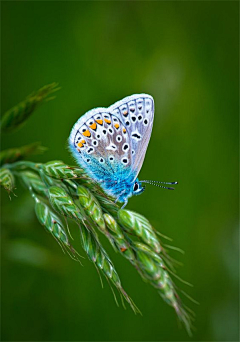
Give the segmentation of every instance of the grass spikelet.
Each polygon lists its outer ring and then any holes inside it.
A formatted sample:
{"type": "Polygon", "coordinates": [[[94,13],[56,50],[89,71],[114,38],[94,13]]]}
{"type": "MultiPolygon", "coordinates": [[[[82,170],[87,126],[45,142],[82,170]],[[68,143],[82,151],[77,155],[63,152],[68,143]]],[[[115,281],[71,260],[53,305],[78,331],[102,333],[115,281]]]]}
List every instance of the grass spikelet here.
{"type": "Polygon", "coordinates": [[[154,287],[159,290],[159,293],[163,299],[166,303],[173,307],[180,321],[184,324],[187,331],[189,335],[191,335],[192,319],[190,315],[185,310],[179,296],[178,295],[174,284],[162,259],[160,255],[152,251],[149,247],[144,244],[140,243],[135,243],[136,251],[136,257],[140,265],[140,268],[143,273],[143,277],[154,287]]]}
{"type": "Polygon", "coordinates": [[[20,127],[24,123],[40,104],[42,104],[45,99],[46,102],[47,96],[58,90],[57,83],[53,83],[43,87],[30,95],[23,101],[16,106],[7,111],[3,116],[0,125],[2,130],[7,132],[12,131],[20,127]]]}
{"type": "Polygon", "coordinates": [[[51,204],[54,209],[62,215],[69,218],[82,220],[83,218],[80,212],[80,210],[74,202],[73,200],[67,192],[62,188],[58,186],[53,186],[48,189],[48,191],[49,199],[51,204]]]}
{"type": "Polygon", "coordinates": [[[89,190],[82,186],[78,186],[77,191],[77,195],[81,206],[89,217],[94,221],[99,229],[105,234],[107,233],[103,216],[102,210],[98,202],[91,192],[89,190]]]}
{"type": "Polygon", "coordinates": [[[100,194],[96,192],[96,194],[94,191],[94,195],[97,199],[101,206],[103,211],[110,214],[115,217],[116,216],[119,209],[118,205],[108,196],[104,194],[104,195],[100,193],[100,194]]]}
{"type": "Polygon", "coordinates": [[[104,219],[109,232],[110,233],[115,245],[120,253],[131,262],[135,262],[135,257],[133,252],[128,242],[125,238],[123,234],[121,229],[114,218],[110,215],[108,214],[104,214],[104,219]]]}
{"type": "Polygon", "coordinates": [[[83,248],[91,260],[98,268],[111,282],[118,290],[120,293],[130,305],[134,312],[138,314],[139,310],[124,290],[121,284],[121,282],[116,270],[115,269],[113,264],[106,252],[96,237],[93,231],[87,228],[82,224],[80,229],[83,248]]]}
{"type": "Polygon", "coordinates": [[[69,179],[78,178],[84,175],[84,171],[80,168],[75,167],[71,167],[67,165],[61,161],[52,161],[42,165],[42,169],[45,174],[50,177],[58,179],[69,179]]]}
{"type": "Polygon", "coordinates": [[[120,222],[129,233],[134,234],[137,236],[144,242],[151,247],[152,247],[155,252],[159,253],[162,249],[159,241],[153,229],[148,220],[144,217],[143,216],[131,211],[127,210],[119,210],[118,213],[118,217],[120,222]]]}
{"type": "Polygon", "coordinates": [[[0,184],[6,191],[11,192],[13,191],[15,183],[15,181],[14,177],[12,173],[9,169],[5,168],[1,168],[0,171],[0,184]]]}
{"type": "Polygon", "coordinates": [[[47,196],[47,192],[48,190],[45,184],[38,175],[38,174],[34,172],[29,170],[25,170],[18,173],[19,176],[24,185],[29,189],[33,191],[37,194],[45,197],[47,196]]]}
{"type": "Polygon", "coordinates": [[[8,163],[12,163],[26,158],[31,155],[35,155],[42,154],[46,149],[45,147],[41,146],[41,143],[37,142],[31,144],[19,147],[20,148],[13,148],[1,151],[0,154],[0,165],[2,165],[8,163]]]}
{"type": "Polygon", "coordinates": [[[63,225],[59,217],[43,202],[41,202],[39,198],[35,196],[35,209],[36,215],[40,223],[55,237],[58,241],[62,243],[69,249],[70,245],[67,235],[64,230],[63,225]]]}

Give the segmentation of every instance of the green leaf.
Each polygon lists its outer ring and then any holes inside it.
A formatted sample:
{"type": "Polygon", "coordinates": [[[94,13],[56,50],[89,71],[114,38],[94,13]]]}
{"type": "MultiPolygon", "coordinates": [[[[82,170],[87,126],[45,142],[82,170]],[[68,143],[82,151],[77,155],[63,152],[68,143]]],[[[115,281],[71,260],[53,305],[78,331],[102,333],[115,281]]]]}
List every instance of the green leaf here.
{"type": "Polygon", "coordinates": [[[16,106],[7,111],[3,116],[0,125],[2,130],[8,132],[12,131],[20,127],[39,106],[44,100],[46,101],[52,99],[53,97],[49,98],[48,96],[59,89],[57,83],[53,83],[43,87],[37,91],[31,94],[23,101],[16,106]]]}
{"type": "Polygon", "coordinates": [[[16,148],[7,149],[0,152],[0,165],[6,164],[7,163],[11,163],[22,160],[26,158],[31,155],[35,155],[43,153],[47,148],[42,146],[40,142],[36,142],[31,144],[16,148]]]}

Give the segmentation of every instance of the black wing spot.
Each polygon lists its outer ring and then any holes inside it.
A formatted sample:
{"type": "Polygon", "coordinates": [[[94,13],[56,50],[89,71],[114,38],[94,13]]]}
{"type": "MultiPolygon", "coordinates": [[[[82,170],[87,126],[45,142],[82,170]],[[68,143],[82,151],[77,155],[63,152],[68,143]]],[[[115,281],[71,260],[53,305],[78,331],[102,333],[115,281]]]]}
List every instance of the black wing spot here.
{"type": "Polygon", "coordinates": [[[134,123],[136,121],[136,117],[132,116],[131,118],[134,123]]]}
{"type": "Polygon", "coordinates": [[[122,161],[123,164],[127,164],[128,163],[128,159],[127,158],[123,158],[122,161]]]}
{"type": "Polygon", "coordinates": [[[145,126],[146,125],[148,124],[148,120],[146,118],[144,121],[145,126]]]}
{"type": "Polygon", "coordinates": [[[86,160],[88,164],[90,162],[90,158],[88,158],[86,160]]]}
{"type": "Polygon", "coordinates": [[[129,149],[129,145],[127,143],[123,145],[123,150],[125,151],[129,149]]]}
{"type": "Polygon", "coordinates": [[[138,117],[139,122],[140,121],[142,120],[142,116],[140,114],[138,117]]]}
{"type": "Polygon", "coordinates": [[[135,112],[135,108],[130,108],[130,110],[133,114],[135,112]]]}
{"type": "Polygon", "coordinates": [[[141,135],[137,134],[138,133],[133,133],[132,136],[133,137],[139,140],[141,140],[141,135]]]}
{"type": "Polygon", "coordinates": [[[108,133],[107,132],[104,128],[103,133],[104,134],[108,133]]]}
{"type": "Polygon", "coordinates": [[[126,121],[126,126],[129,126],[130,124],[130,122],[128,121],[126,121]]]}
{"type": "Polygon", "coordinates": [[[94,151],[94,148],[90,147],[87,151],[88,155],[89,154],[94,151]]]}

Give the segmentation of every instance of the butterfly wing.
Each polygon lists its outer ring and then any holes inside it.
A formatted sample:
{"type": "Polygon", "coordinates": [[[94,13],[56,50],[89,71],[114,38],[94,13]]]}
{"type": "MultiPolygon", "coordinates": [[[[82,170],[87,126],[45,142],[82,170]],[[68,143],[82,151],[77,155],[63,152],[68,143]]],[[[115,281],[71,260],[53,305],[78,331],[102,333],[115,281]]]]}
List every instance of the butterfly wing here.
{"type": "Polygon", "coordinates": [[[69,146],[74,156],[82,167],[95,179],[99,181],[114,182],[125,178],[128,173],[129,175],[131,164],[131,148],[130,139],[126,128],[120,119],[114,114],[109,112],[108,108],[97,108],[88,112],[79,119],[72,129],[69,139],[69,146]]]}
{"type": "Polygon", "coordinates": [[[127,97],[111,106],[108,108],[110,112],[118,118],[126,128],[128,133],[129,139],[131,143],[131,172],[135,175],[135,179],[136,178],[142,166],[151,135],[154,117],[154,101],[151,95],[144,94],[140,94],[127,97]]]}

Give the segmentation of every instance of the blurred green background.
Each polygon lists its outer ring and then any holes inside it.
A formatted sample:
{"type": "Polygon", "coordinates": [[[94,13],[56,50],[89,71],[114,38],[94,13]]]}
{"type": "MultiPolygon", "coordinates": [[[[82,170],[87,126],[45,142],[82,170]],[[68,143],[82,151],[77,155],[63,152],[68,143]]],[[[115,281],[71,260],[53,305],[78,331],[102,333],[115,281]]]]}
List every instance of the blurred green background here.
{"type": "MultiPolygon", "coordinates": [[[[185,250],[185,256],[172,252],[173,256],[185,264],[179,271],[181,276],[195,285],[191,288],[178,284],[200,303],[199,307],[185,300],[196,313],[195,331],[192,340],[201,341],[237,341],[239,332],[238,319],[238,137],[238,10],[239,2],[2,2],[2,108],[3,112],[25,98],[28,94],[46,84],[56,81],[62,87],[55,100],[43,105],[18,132],[2,136],[2,148],[12,147],[39,141],[50,149],[44,154],[31,160],[44,162],[54,159],[61,159],[68,163],[73,163],[66,147],[69,133],[76,120],[89,109],[99,106],[107,106],[127,95],[144,92],[154,96],[156,112],[152,136],[140,178],[167,181],[179,180],[179,184],[175,193],[149,186],[143,195],[130,199],[128,208],[145,215],[160,232],[173,238],[173,244],[185,250]]],[[[179,330],[174,311],[166,305],[151,286],[144,283],[130,264],[112,251],[111,246],[103,242],[114,262],[125,288],[142,311],[143,316],[135,316],[131,310],[117,307],[107,282],[102,290],[96,270],[87,259],[83,260],[84,267],[80,267],[62,252],[51,236],[44,231],[35,218],[32,199],[19,185],[11,202],[6,193],[2,194],[2,341],[76,341],[185,341],[190,340],[183,328],[179,330]]],[[[75,238],[73,245],[81,251],[78,227],[72,226],[71,231],[75,238]]]]}

